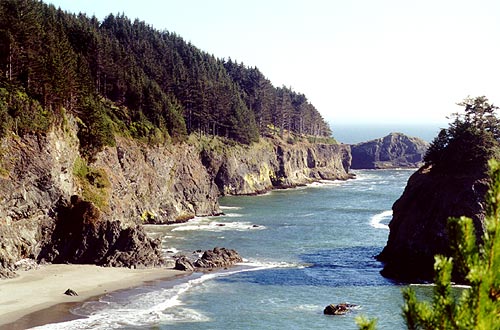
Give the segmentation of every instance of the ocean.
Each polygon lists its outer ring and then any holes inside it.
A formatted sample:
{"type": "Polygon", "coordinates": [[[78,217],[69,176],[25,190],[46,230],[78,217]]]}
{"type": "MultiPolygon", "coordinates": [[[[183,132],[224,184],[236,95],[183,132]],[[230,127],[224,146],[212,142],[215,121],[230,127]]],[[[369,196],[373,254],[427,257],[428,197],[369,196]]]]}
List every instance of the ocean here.
{"type": "Polygon", "coordinates": [[[117,292],[73,308],[72,313],[85,317],[73,321],[43,326],[36,329],[153,329],[157,330],[258,329],[357,329],[354,318],[359,315],[378,318],[378,329],[405,329],[401,313],[402,298],[401,289],[405,286],[380,276],[382,264],[373,259],[386,245],[392,205],[402,193],[409,177],[415,170],[403,169],[399,170],[357,170],[357,179],[345,181],[328,181],[293,189],[272,191],[264,195],[224,197],[220,200],[225,216],[197,218],[184,224],[169,226],[147,226],[152,235],[161,236],[165,253],[172,255],[176,253],[191,254],[195,251],[211,249],[217,246],[235,249],[246,259],[241,265],[219,272],[198,273],[168,282],[155,282],[139,288],[117,292]],[[343,302],[359,305],[353,312],[344,316],[324,316],[324,306],[343,302]]]}
{"type": "Polygon", "coordinates": [[[386,136],[390,133],[402,133],[412,137],[418,137],[430,143],[438,134],[441,129],[449,126],[445,123],[425,124],[413,123],[415,124],[403,124],[399,123],[389,124],[365,124],[355,123],[351,124],[345,123],[330,123],[333,133],[333,135],[338,142],[348,144],[355,144],[386,136]]]}

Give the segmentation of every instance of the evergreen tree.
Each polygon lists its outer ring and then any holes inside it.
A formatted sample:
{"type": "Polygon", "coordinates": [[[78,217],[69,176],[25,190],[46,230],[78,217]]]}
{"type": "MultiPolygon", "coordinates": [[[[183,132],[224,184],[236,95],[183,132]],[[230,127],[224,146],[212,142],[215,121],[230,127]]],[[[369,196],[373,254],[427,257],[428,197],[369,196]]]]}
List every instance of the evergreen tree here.
{"type": "Polygon", "coordinates": [[[431,144],[424,158],[425,164],[433,166],[434,170],[447,172],[452,171],[465,171],[479,167],[484,167],[485,171],[487,170],[486,165],[488,160],[495,157],[498,153],[500,136],[499,129],[499,121],[495,115],[495,111],[499,108],[489,103],[487,97],[481,96],[482,97],[468,98],[457,104],[464,107],[464,113],[459,113],[453,114],[453,120],[447,129],[443,129],[431,144]]]}
{"type": "MultiPolygon", "coordinates": [[[[8,116],[5,127],[24,131],[19,124],[22,118],[58,118],[63,109],[82,120],[81,144],[93,150],[99,150],[102,146],[99,141],[111,141],[108,133],[119,127],[119,131],[141,138],[160,133],[172,141],[183,141],[187,134],[212,134],[230,138],[242,143],[251,143],[258,140],[259,134],[267,134],[268,127],[279,127],[291,134],[326,135],[331,133],[327,124],[313,106],[308,103],[304,96],[289,89],[275,88],[257,68],[249,68],[237,62],[220,60],[200,50],[174,33],[159,31],[138,20],[132,21],[123,14],[110,14],[101,22],[84,14],[69,14],[37,0],[0,0],[0,85],[9,95],[3,99],[2,116],[8,116]],[[23,109],[19,109],[19,99],[9,94],[26,95],[33,106],[26,106],[25,110],[39,113],[22,114],[23,109]],[[97,127],[104,135],[91,137],[88,127],[97,127]]],[[[35,125],[25,131],[40,131],[35,125]]]]}

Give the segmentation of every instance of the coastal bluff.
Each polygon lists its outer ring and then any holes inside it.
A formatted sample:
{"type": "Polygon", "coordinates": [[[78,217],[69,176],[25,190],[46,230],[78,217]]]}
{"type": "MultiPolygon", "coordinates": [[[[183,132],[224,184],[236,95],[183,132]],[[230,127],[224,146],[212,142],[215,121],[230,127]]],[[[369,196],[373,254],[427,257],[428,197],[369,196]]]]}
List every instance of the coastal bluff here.
{"type": "Polygon", "coordinates": [[[352,160],[351,169],[377,169],[419,167],[423,164],[423,158],[429,146],[427,142],[419,138],[411,137],[401,133],[391,133],[384,137],[356,144],[351,146],[352,160]]]}
{"type": "Polygon", "coordinates": [[[145,267],[162,264],[161,256],[158,252],[161,244],[144,234],[142,223],[166,224],[186,221],[196,216],[221,215],[218,199],[221,195],[243,195],[263,193],[271,189],[293,187],[324,179],[348,179],[351,159],[349,146],[334,144],[314,144],[306,142],[289,143],[278,137],[262,138],[256,144],[244,145],[220,138],[193,135],[185,142],[163,145],[151,145],[125,137],[116,137],[116,145],[97,153],[92,162],[87,162],[80,153],[75,118],[69,116],[64,127],[53,128],[46,134],[9,135],[0,141],[0,277],[10,276],[23,264],[22,259],[63,262],[94,262],[108,266],[145,267]],[[74,239],[64,239],[64,232],[71,234],[74,239]]]}
{"type": "Polygon", "coordinates": [[[485,171],[479,167],[468,171],[452,171],[444,172],[434,168],[430,165],[426,165],[413,174],[410,178],[402,195],[393,205],[393,217],[389,225],[390,233],[386,246],[377,258],[385,264],[381,275],[399,280],[411,282],[427,281],[432,280],[435,254],[451,256],[451,243],[447,231],[447,222],[449,217],[467,216],[473,219],[477,237],[482,237],[485,211],[484,202],[485,194],[488,188],[489,179],[485,171]]]}

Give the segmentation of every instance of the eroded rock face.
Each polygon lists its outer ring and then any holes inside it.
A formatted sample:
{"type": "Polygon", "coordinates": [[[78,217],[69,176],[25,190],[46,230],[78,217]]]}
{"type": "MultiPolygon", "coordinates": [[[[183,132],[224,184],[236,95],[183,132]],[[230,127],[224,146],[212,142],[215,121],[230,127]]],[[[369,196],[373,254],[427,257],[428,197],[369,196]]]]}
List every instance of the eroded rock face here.
{"type": "Polygon", "coordinates": [[[392,168],[419,167],[423,165],[423,158],[429,146],[428,143],[421,139],[413,137],[409,137],[400,133],[391,133],[385,137],[362,143],[351,146],[352,160],[351,168],[356,169],[375,169],[392,168]]]}
{"type": "Polygon", "coordinates": [[[75,136],[71,135],[65,136],[64,132],[56,130],[44,135],[27,135],[23,137],[9,136],[1,140],[0,151],[0,276],[4,275],[11,276],[18,267],[15,262],[26,258],[35,259],[40,250],[40,241],[43,236],[43,228],[50,227],[54,220],[54,206],[62,195],[69,196],[75,192],[74,179],[72,173],[73,164],[78,154],[78,142],[75,136]]]}
{"type": "Polygon", "coordinates": [[[101,218],[101,213],[91,202],[83,201],[76,195],[72,197],[69,205],[61,200],[58,210],[58,218],[55,226],[50,233],[45,234],[45,239],[42,243],[42,248],[37,258],[39,261],[57,263],[94,264],[104,266],[127,267],[149,267],[158,266],[164,263],[160,250],[161,241],[149,238],[141,226],[128,227],[122,228],[120,221],[109,221],[101,218]]]}
{"type": "Polygon", "coordinates": [[[476,229],[477,238],[483,234],[484,204],[484,197],[488,187],[488,176],[481,170],[463,173],[455,173],[437,172],[429,167],[423,167],[410,177],[403,194],[393,205],[393,218],[389,225],[390,229],[390,235],[386,246],[377,259],[386,263],[382,273],[385,276],[406,281],[432,280],[433,273],[434,255],[439,254],[450,255],[450,243],[446,229],[448,217],[458,217],[464,215],[472,218],[476,229]]]}
{"type": "Polygon", "coordinates": [[[94,166],[104,169],[108,175],[112,188],[111,198],[109,204],[113,218],[125,222],[167,223],[182,222],[197,216],[217,215],[221,213],[218,202],[219,192],[217,187],[201,161],[200,155],[196,147],[186,144],[162,146],[155,147],[142,145],[134,141],[118,138],[116,148],[107,148],[98,155],[94,166]]]}
{"type": "Polygon", "coordinates": [[[114,218],[123,221],[134,219],[150,223],[169,223],[185,221],[195,216],[217,215],[221,213],[218,202],[219,195],[248,195],[262,193],[274,188],[292,187],[323,179],[349,179],[350,151],[349,146],[339,145],[303,144],[291,145],[274,140],[264,139],[250,146],[238,145],[228,145],[216,140],[211,148],[186,144],[172,145],[161,147],[147,147],[126,139],[117,139],[117,148],[108,148],[97,156],[95,166],[106,170],[113,189],[110,207],[114,218]]]}
{"type": "Polygon", "coordinates": [[[319,180],[344,180],[350,178],[349,172],[351,160],[350,146],[342,145],[310,144],[306,143],[288,144],[276,139],[262,139],[260,143],[250,146],[237,146],[218,152],[214,150],[205,150],[202,154],[203,163],[206,165],[222,195],[248,195],[262,193],[271,189],[295,187],[319,180]]]}

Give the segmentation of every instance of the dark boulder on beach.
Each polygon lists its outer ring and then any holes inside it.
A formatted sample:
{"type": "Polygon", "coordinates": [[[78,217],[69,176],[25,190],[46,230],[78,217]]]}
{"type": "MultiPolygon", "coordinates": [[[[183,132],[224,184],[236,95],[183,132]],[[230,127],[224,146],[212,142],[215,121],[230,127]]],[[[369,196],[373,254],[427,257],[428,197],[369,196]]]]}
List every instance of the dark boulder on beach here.
{"type": "Polygon", "coordinates": [[[186,271],[193,271],[196,269],[195,268],[192,262],[185,256],[178,256],[175,261],[175,264],[174,268],[175,270],[186,271]]]}
{"type": "Polygon", "coordinates": [[[72,296],[78,296],[78,293],[77,292],[73,290],[68,288],[64,293],[65,295],[72,296]]]}
{"type": "Polygon", "coordinates": [[[134,267],[148,267],[162,265],[164,261],[160,249],[161,244],[159,240],[154,240],[148,237],[142,226],[122,226],[121,221],[110,221],[102,219],[100,211],[93,203],[85,201],[76,195],[71,197],[71,201],[60,200],[57,210],[58,214],[55,226],[45,228],[45,234],[38,260],[42,262],[88,264],[95,264],[103,266],[134,267]]]}
{"type": "Polygon", "coordinates": [[[202,257],[195,261],[194,266],[200,268],[216,268],[233,266],[235,264],[243,261],[243,260],[239,253],[232,249],[229,249],[216,247],[212,250],[208,250],[203,253],[202,257]]]}
{"type": "Polygon", "coordinates": [[[423,158],[429,146],[427,142],[419,138],[413,137],[409,137],[400,133],[391,133],[385,137],[357,144],[351,146],[352,161],[351,166],[352,169],[373,169],[396,168],[415,168],[420,167],[423,163],[423,158]]]}

